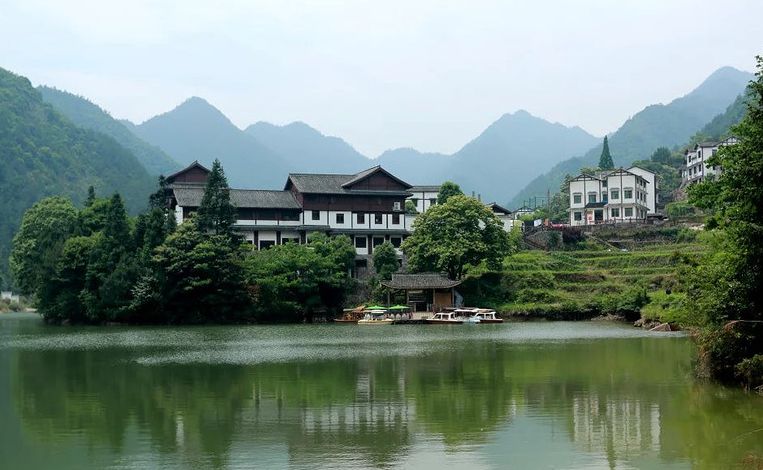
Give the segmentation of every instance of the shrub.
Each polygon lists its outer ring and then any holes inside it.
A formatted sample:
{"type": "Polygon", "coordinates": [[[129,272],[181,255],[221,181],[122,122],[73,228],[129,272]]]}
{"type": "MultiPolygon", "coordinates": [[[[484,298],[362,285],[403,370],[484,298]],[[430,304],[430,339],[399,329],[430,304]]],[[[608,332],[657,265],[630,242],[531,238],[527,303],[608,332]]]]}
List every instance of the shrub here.
{"type": "Polygon", "coordinates": [[[735,368],[737,377],[744,382],[747,389],[756,388],[763,386],[763,354],[756,354],[755,356],[743,360],[737,364],[735,368]]]}

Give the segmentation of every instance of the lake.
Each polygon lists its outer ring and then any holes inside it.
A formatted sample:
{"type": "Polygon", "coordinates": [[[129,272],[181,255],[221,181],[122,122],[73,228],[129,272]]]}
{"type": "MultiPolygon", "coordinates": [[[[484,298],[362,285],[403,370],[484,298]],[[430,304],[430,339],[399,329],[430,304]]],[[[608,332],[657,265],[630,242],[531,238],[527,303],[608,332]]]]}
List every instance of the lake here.
{"type": "Polygon", "coordinates": [[[712,469],[761,465],[763,457],[763,397],[696,381],[692,376],[693,346],[686,336],[674,333],[649,333],[629,326],[604,322],[513,323],[498,325],[339,325],[159,327],[48,327],[34,314],[4,314],[0,316],[0,467],[5,468],[350,468],[705,468],[712,469]]]}

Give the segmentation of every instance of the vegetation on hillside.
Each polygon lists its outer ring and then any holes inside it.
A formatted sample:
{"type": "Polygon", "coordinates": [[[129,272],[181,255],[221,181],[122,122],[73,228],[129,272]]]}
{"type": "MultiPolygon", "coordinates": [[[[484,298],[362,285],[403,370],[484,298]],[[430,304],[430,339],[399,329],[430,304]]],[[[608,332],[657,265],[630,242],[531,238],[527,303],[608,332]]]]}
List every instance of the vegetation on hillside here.
{"type": "Polygon", "coordinates": [[[113,138],[121,145],[132,153],[151,175],[167,175],[179,169],[180,165],[160,149],[141,140],[121,122],[114,119],[105,111],[85,98],[53,88],[42,86],[38,88],[44,101],[49,104],[75,124],[80,127],[100,132],[113,138]]]}
{"type": "Polygon", "coordinates": [[[82,202],[90,185],[101,191],[118,191],[124,196],[126,207],[133,213],[145,207],[145,200],[153,185],[152,179],[133,155],[112,138],[98,132],[79,128],[42,101],[40,92],[34,89],[27,79],[0,68],[0,173],[0,287],[10,286],[7,263],[12,237],[18,228],[24,211],[44,197],[58,195],[70,198],[76,203],[82,202]]]}
{"type": "Polygon", "coordinates": [[[752,388],[763,384],[763,271],[763,56],[757,58],[757,80],[751,83],[746,117],[731,130],[739,140],[738,144],[721,148],[708,164],[722,166],[723,171],[717,178],[706,180],[690,187],[690,202],[712,213],[706,227],[716,233],[715,243],[711,244],[711,256],[691,271],[687,281],[688,285],[687,308],[696,313],[705,331],[700,338],[701,362],[709,376],[724,381],[743,381],[752,388]]]}

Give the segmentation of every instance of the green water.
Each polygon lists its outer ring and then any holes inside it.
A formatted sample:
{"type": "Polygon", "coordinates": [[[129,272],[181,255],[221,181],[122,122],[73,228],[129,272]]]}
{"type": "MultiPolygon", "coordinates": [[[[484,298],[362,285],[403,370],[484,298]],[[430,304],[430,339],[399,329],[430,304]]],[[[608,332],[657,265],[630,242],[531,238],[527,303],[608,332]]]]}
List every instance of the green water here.
{"type": "Polygon", "coordinates": [[[675,334],[651,334],[626,326],[603,323],[537,323],[490,325],[369,326],[341,325],[160,328],[81,328],[44,326],[34,314],[0,315],[0,467],[5,468],[417,468],[721,468],[753,466],[763,460],[763,398],[693,381],[691,374],[693,351],[689,338],[675,334]]]}

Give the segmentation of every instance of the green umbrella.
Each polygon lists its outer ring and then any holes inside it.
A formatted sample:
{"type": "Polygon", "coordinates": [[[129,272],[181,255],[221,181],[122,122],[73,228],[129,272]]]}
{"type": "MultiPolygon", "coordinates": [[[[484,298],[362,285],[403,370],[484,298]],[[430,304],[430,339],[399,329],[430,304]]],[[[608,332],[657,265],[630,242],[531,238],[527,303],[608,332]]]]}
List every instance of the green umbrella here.
{"type": "Polygon", "coordinates": [[[384,306],[380,306],[376,305],[377,306],[372,306],[366,307],[366,310],[385,310],[388,308],[384,306]]]}
{"type": "Polygon", "coordinates": [[[409,306],[403,305],[396,305],[389,308],[391,310],[402,310],[410,308],[409,306]]]}

